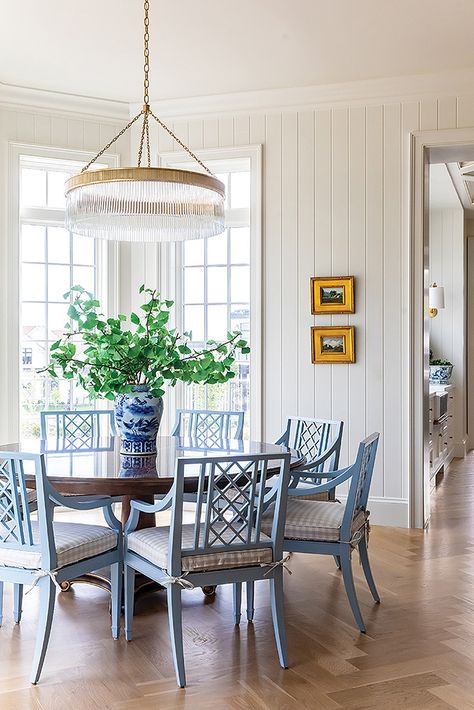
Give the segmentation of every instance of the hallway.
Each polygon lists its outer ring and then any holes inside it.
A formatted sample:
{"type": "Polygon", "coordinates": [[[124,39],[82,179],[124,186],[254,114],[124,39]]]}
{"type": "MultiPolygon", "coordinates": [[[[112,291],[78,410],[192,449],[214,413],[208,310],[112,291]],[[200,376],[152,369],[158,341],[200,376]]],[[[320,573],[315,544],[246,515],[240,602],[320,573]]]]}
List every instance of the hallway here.
{"type": "Polygon", "coordinates": [[[185,651],[190,683],[185,692],[176,688],[168,640],[166,609],[162,593],[151,596],[137,603],[136,631],[133,643],[110,640],[107,595],[89,586],[75,586],[72,592],[59,595],[50,647],[41,683],[33,688],[27,681],[35,630],[37,590],[26,597],[22,625],[14,626],[11,616],[11,589],[6,590],[4,624],[0,631],[0,707],[4,710],[42,710],[110,708],[120,710],[185,708],[217,710],[253,708],[387,710],[474,708],[474,589],[473,584],[474,455],[455,462],[434,496],[432,526],[425,532],[374,526],[370,542],[372,565],[383,603],[375,607],[362,580],[358,560],[354,558],[360,600],[368,628],[366,637],[356,631],[339,575],[330,559],[295,555],[291,561],[292,575],[285,575],[286,619],[291,669],[283,672],[276,661],[267,587],[257,588],[256,620],[252,626],[242,622],[239,630],[232,625],[231,588],[220,588],[215,598],[203,598],[200,589],[184,593],[185,651]]]}

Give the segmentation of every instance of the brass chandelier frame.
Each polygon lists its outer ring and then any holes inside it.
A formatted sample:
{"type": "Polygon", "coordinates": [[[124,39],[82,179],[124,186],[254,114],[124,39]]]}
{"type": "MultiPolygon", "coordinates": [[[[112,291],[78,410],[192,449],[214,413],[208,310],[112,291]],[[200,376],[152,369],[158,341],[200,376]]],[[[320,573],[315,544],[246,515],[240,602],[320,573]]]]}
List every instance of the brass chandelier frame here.
{"type": "Polygon", "coordinates": [[[209,169],[173,132],[150,108],[149,99],[149,0],[144,0],[144,62],[143,107],[140,112],[129,121],[127,125],[108,142],[82,169],[80,173],[69,178],[65,183],[65,194],[82,187],[98,184],[113,183],[124,181],[176,183],[198,187],[213,191],[225,199],[225,186],[209,169]],[[151,156],[149,127],[150,117],[177,142],[186,153],[204,169],[205,173],[179,169],[156,167],[151,167],[151,156]],[[111,168],[106,168],[90,171],[89,169],[114,143],[136,123],[143,116],[137,162],[137,167],[111,168]],[[146,149],[146,166],[142,167],[142,162],[144,149],[146,149]]]}

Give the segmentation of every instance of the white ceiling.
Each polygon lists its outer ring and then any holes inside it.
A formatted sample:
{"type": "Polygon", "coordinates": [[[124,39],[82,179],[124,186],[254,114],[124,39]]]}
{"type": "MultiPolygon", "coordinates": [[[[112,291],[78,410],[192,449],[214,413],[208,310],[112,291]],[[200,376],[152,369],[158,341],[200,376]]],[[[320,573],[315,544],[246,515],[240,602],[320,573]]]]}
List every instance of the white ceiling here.
{"type": "MultiPolygon", "coordinates": [[[[474,0],[236,0],[150,0],[151,47],[151,99],[199,96],[253,90],[318,85],[364,79],[427,73],[474,66],[472,31],[474,23],[474,0]]],[[[141,100],[142,72],[142,0],[0,0],[0,82],[79,95],[130,101],[141,100]]]]}

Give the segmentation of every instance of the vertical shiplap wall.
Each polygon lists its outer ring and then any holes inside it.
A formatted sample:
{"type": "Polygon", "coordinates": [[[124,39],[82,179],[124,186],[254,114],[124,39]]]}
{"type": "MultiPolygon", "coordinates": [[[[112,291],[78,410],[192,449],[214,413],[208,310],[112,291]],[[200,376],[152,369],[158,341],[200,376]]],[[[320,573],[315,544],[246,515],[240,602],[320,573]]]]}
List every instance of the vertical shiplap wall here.
{"type": "MultiPolygon", "coordinates": [[[[341,418],[346,422],[342,464],[352,459],[359,439],[376,429],[382,436],[372,489],[373,499],[404,503],[408,497],[408,426],[407,418],[408,370],[410,132],[420,130],[453,128],[474,125],[474,101],[471,96],[449,97],[340,106],[317,106],[313,109],[227,114],[220,116],[180,118],[171,123],[174,131],[193,148],[239,146],[256,143],[263,144],[263,265],[264,383],[263,431],[267,441],[276,438],[288,414],[341,418]],[[310,316],[309,276],[353,274],[356,278],[356,314],[347,316],[310,316]],[[355,324],[357,361],[354,365],[312,365],[310,361],[310,327],[314,324],[355,324]]],[[[167,141],[162,151],[175,148],[167,141]]]]}
{"type": "MultiPolygon", "coordinates": [[[[17,186],[11,184],[9,172],[9,143],[14,142],[37,146],[50,147],[65,150],[80,150],[96,153],[100,147],[108,143],[126,122],[126,118],[120,119],[94,118],[68,112],[48,112],[27,107],[15,109],[0,106],[0,276],[2,285],[0,301],[0,330],[2,342],[0,349],[0,442],[16,441],[18,436],[18,424],[16,416],[12,416],[8,409],[11,403],[16,403],[18,398],[18,352],[10,346],[12,339],[17,339],[18,310],[17,294],[18,282],[18,269],[11,259],[11,236],[9,232],[9,214],[13,196],[17,191],[17,186]]],[[[125,165],[129,159],[129,140],[126,135],[116,142],[110,152],[118,154],[125,165]]],[[[12,411],[16,411],[16,405],[12,405],[12,411]]]]}

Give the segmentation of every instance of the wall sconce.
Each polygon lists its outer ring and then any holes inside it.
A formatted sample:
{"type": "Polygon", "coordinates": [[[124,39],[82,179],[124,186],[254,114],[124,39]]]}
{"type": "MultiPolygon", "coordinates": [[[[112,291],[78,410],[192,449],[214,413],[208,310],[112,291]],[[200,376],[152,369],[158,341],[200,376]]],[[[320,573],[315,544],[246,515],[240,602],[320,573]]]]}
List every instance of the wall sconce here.
{"type": "Polygon", "coordinates": [[[445,309],[445,304],[444,287],[440,287],[434,282],[429,288],[429,316],[432,318],[438,314],[438,309],[445,309]]]}

